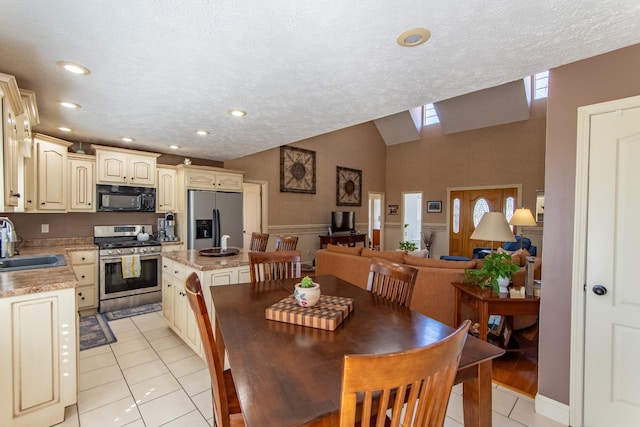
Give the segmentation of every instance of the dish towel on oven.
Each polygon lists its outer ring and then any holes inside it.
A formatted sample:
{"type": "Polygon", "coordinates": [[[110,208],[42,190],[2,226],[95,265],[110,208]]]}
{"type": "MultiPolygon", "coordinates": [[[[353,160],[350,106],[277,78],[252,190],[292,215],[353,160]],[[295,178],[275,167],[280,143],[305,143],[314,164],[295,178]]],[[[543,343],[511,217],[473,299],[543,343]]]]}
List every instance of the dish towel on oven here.
{"type": "Polygon", "coordinates": [[[140,277],[141,271],[140,259],[140,255],[136,254],[128,255],[122,256],[122,274],[124,279],[131,278],[135,278],[140,277]]]}

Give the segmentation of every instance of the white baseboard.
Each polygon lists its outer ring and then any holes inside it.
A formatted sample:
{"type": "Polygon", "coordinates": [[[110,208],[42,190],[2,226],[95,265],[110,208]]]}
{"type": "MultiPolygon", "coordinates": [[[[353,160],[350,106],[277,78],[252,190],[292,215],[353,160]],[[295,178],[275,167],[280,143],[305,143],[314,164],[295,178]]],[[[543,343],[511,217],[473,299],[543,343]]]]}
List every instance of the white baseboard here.
{"type": "Polygon", "coordinates": [[[568,405],[556,401],[539,394],[536,394],[535,401],[535,409],[536,413],[551,419],[566,426],[569,426],[570,414],[570,409],[568,405]]]}

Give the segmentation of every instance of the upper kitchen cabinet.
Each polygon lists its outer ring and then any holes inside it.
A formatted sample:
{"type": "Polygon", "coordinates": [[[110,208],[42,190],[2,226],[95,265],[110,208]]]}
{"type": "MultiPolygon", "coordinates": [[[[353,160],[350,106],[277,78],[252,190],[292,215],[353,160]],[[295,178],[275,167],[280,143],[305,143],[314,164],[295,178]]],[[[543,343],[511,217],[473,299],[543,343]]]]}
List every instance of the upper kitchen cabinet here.
{"type": "Polygon", "coordinates": [[[179,165],[178,168],[184,175],[185,187],[191,189],[198,189],[237,192],[242,192],[243,177],[243,173],[239,171],[226,170],[221,168],[216,168],[200,166],[193,166],[179,165]]]}
{"type": "Polygon", "coordinates": [[[157,170],[158,179],[157,184],[157,212],[171,212],[176,211],[177,172],[175,166],[158,165],[157,170]]]}
{"type": "Polygon", "coordinates": [[[69,199],[68,212],[95,212],[95,205],[94,201],[95,197],[95,157],[84,154],[68,153],[69,167],[69,199]]]}
{"type": "Polygon", "coordinates": [[[0,114],[2,121],[0,128],[0,136],[2,140],[2,161],[4,172],[1,177],[2,197],[0,205],[3,211],[14,211],[18,210],[19,200],[21,196],[19,174],[19,128],[23,125],[18,121],[24,112],[24,109],[20,92],[14,77],[12,76],[0,73],[0,114]]]}
{"type": "Polygon", "coordinates": [[[30,211],[63,212],[67,211],[68,183],[68,149],[73,143],[49,136],[40,134],[34,134],[33,139],[34,144],[32,156],[25,161],[25,169],[26,193],[25,208],[31,206],[30,211]]]}
{"type": "Polygon", "coordinates": [[[156,160],[161,154],[105,146],[91,145],[95,149],[96,157],[96,184],[109,184],[154,187],[156,184],[156,160]]]}

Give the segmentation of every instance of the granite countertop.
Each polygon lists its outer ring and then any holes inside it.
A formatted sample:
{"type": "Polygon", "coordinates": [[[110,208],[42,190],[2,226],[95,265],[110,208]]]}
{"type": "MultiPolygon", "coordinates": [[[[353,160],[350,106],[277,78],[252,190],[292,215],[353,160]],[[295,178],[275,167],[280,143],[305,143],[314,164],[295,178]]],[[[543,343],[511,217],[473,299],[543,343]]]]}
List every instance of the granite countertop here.
{"type": "Polygon", "coordinates": [[[29,246],[21,248],[20,255],[16,255],[15,258],[22,256],[56,254],[63,254],[65,258],[66,266],[6,272],[0,273],[0,298],[28,295],[36,293],[45,292],[77,287],[78,281],[72,268],[70,258],[67,253],[71,251],[97,250],[97,246],[92,243],[70,243],[70,244],[47,246],[29,246]]]}
{"type": "Polygon", "coordinates": [[[211,257],[199,255],[200,249],[191,249],[193,250],[166,252],[162,253],[163,257],[170,259],[198,270],[204,271],[245,266],[249,265],[248,251],[240,248],[240,253],[237,255],[225,257],[211,257]]]}

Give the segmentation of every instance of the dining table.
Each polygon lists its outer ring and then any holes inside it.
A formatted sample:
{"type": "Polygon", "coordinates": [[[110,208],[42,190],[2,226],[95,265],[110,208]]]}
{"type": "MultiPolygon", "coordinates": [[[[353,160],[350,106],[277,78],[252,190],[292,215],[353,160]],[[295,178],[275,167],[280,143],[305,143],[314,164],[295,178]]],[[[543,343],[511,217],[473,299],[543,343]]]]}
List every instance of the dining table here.
{"type": "MultiPolygon", "coordinates": [[[[432,344],[450,335],[455,329],[422,314],[384,299],[362,288],[330,275],[314,276],[314,281],[320,284],[322,295],[352,299],[352,309],[334,330],[330,330],[267,319],[266,311],[280,301],[292,296],[295,284],[301,279],[288,279],[210,287],[217,348],[226,350],[227,361],[231,369],[244,418],[247,427],[320,426],[339,426],[339,416],[343,359],[346,354],[377,354],[403,351],[432,344]]],[[[492,359],[504,354],[504,350],[469,335],[463,349],[455,382],[463,384],[464,426],[490,427],[492,422],[492,359]]],[[[313,306],[303,310],[314,310],[313,306]]]]}

